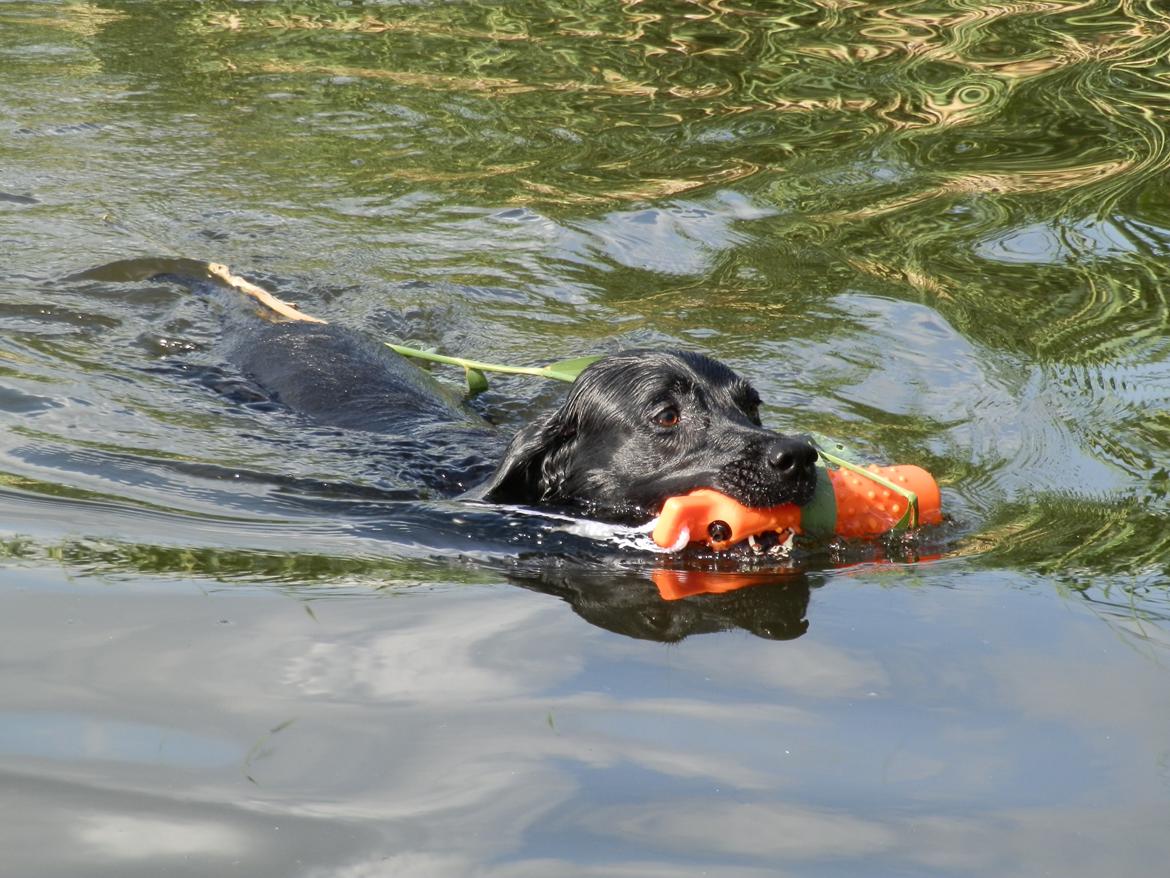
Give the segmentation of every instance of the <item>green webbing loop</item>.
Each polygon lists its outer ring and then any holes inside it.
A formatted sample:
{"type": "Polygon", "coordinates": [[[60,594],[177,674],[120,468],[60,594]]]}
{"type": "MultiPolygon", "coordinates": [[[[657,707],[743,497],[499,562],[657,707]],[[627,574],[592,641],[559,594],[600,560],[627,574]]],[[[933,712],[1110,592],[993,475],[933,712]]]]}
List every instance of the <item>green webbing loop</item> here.
{"type": "Polygon", "coordinates": [[[821,536],[834,534],[836,529],[837,507],[834,489],[826,467],[819,460],[816,469],[817,481],[812,500],[801,508],[801,529],[803,533],[821,536]]]}

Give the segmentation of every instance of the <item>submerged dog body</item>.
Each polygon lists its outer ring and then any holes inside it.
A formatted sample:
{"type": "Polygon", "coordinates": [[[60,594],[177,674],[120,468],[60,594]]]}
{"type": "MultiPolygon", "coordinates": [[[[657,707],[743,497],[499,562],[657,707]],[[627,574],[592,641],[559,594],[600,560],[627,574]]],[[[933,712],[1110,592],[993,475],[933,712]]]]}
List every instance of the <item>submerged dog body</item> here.
{"type": "Polygon", "coordinates": [[[247,314],[230,321],[225,338],[225,355],[237,368],[281,403],[321,424],[379,432],[406,431],[433,423],[488,430],[488,425],[468,408],[454,391],[368,335],[333,324],[298,322],[269,322],[247,314]]]}
{"type": "MultiPolygon", "coordinates": [[[[654,516],[668,497],[703,487],[715,488],[752,507],[808,502],[814,491],[816,451],[809,443],[761,427],[758,393],[727,366],[705,356],[689,352],[635,350],[605,357],[587,368],[575,381],[562,405],[520,430],[510,442],[491,478],[465,496],[500,503],[570,507],[607,520],[640,521],[654,516]]],[[[252,317],[233,324],[226,340],[226,355],[245,375],[285,405],[321,423],[347,428],[409,435],[423,428],[459,431],[470,446],[498,448],[499,440],[488,424],[427,373],[367,335],[330,324],[272,323],[252,317]]]]}

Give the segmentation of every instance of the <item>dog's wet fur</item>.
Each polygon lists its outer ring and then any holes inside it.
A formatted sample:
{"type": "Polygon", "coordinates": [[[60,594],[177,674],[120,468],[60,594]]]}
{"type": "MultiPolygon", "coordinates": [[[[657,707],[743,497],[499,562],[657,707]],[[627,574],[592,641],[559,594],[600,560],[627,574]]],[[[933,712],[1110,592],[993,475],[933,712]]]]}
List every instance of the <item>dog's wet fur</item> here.
{"type": "MultiPolygon", "coordinates": [[[[604,520],[638,522],[654,516],[668,497],[703,487],[714,488],[753,508],[810,501],[814,490],[816,451],[809,442],[765,429],[759,418],[760,398],[750,384],[722,363],[700,354],[682,351],[633,350],[608,356],[589,366],[573,383],[564,402],[521,429],[509,443],[491,477],[464,496],[498,503],[570,508],[604,520]]],[[[438,429],[465,433],[470,445],[494,430],[447,386],[370,336],[332,324],[274,323],[252,315],[232,322],[225,336],[226,357],[254,383],[282,404],[324,425],[402,435],[438,429]]]]}

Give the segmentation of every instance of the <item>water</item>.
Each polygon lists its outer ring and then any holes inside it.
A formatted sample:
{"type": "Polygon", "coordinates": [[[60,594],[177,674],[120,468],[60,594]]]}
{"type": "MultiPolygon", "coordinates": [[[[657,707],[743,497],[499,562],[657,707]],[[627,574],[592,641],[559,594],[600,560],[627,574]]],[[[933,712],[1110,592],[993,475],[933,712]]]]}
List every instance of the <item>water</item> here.
{"type": "MultiPolygon", "coordinates": [[[[651,3],[6,3],[0,6],[0,573],[0,844],[13,874],[371,876],[1152,875],[1165,870],[1170,777],[1168,502],[1170,435],[1168,94],[1170,21],[1156,3],[651,3]],[[555,518],[418,496],[384,439],[307,424],[259,398],[219,357],[217,306],[151,274],[178,259],[224,262],[312,313],[393,339],[501,363],[534,364],[650,343],[707,350],[754,380],[771,426],[836,435],[873,460],[922,463],[941,479],[950,523],[912,545],[804,546],[793,564],[717,573],[582,534],[555,518]],[[663,600],[717,582],[740,590],[663,600]]],[[[506,433],[557,401],[561,385],[496,377],[476,405],[506,433]]]]}

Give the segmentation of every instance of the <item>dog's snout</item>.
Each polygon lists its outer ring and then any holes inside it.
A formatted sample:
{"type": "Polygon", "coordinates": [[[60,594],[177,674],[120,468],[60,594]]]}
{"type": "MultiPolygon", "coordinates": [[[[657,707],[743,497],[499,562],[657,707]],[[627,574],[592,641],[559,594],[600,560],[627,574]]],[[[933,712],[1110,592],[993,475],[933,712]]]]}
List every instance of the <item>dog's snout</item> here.
{"type": "Polygon", "coordinates": [[[817,452],[809,443],[794,439],[785,438],[775,440],[768,449],[767,460],[769,465],[781,476],[793,476],[816,463],[817,452]]]}
{"type": "Polygon", "coordinates": [[[764,508],[786,503],[805,504],[811,500],[817,484],[815,465],[819,454],[812,444],[804,439],[770,433],[746,447],[744,456],[735,459],[721,469],[713,487],[733,497],[744,505],[756,508],[764,508]]]}

